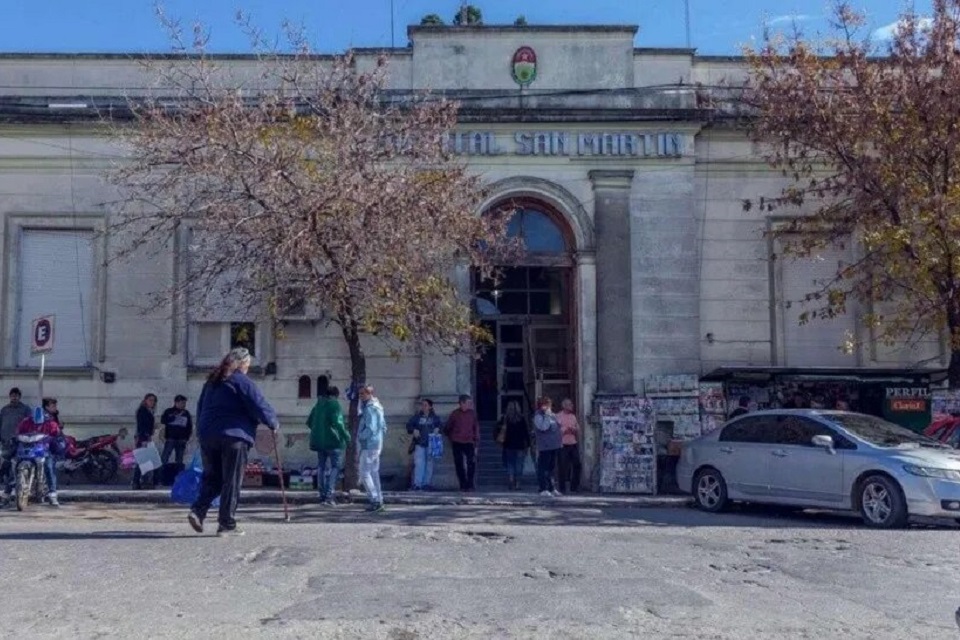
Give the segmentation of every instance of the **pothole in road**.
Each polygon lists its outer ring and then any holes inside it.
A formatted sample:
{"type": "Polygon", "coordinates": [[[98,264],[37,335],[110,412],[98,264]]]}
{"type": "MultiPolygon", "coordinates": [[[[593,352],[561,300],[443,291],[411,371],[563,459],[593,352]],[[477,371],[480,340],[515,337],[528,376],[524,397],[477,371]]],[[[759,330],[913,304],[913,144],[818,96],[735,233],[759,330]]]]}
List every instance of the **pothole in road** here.
{"type": "Polygon", "coordinates": [[[522,573],[524,578],[543,580],[562,580],[582,578],[582,574],[577,574],[559,571],[555,571],[550,569],[543,568],[522,573]]]}
{"type": "Polygon", "coordinates": [[[755,564],[736,564],[724,565],[710,564],[709,567],[714,570],[720,572],[731,572],[749,574],[771,573],[774,569],[769,565],[757,563],[755,564]]]}
{"type": "Polygon", "coordinates": [[[495,532],[485,531],[459,531],[453,533],[456,535],[460,535],[479,542],[496,543],[508,543],[513,541],[515,537],[495,532]]]}
{"type": "Polygon", "coordinates": [[[792,545],[816,550],[839,551],[845,551],[851,549],[851,543],[843,539],[826,539],[798,537],[796,538],[772,538],[765,541],[767,544],[780,545],[792,545]]]}
{"type": "Polygon", "coordinates": [[[373,537],[379,540],[397,540],[435,542],[465,542],[480,543],[503,544],[511,542],[515,539],[513,536],[490,531],[450,531],[438,529],[418,530],[413,531],[389,528],[379,530],[373,537]]]}

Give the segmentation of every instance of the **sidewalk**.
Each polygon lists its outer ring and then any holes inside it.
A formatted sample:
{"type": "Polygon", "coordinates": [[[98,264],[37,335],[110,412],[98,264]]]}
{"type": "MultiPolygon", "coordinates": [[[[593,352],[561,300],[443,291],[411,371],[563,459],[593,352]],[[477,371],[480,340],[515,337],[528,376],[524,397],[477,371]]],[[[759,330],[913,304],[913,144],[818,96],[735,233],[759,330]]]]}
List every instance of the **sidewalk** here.
{"type": "MultiPolygon", "coordinates": [[[[387,504],[438,506],[473,505],[482,506],[497,506],[509,508],[554,505],[581,508],[649,508],[686,507],[692,502],[688,496],[658,496],[587,494],[580,493],[553,499],[540,498],[536,493],[486,492],[465,494],[438,491],[434,492],[384,492],[384,499],[387,504]]],[[[61,502],[80,502],[138,504],[170,504],[170,488],[164,489],[136,491],[120,485],[104,486],[78,486],[60,489],[57,494],[61,502]]],[[[281,504],[281,495],[278,489],[258,489],[248,488],[242,490],[241,501],[247,504],[281,504]]],[[[319,499],[315,491],[287,491],[287,503],[299,505],[319,504],[319,499]]],[[[337,497],[339,502],[366,503],[366,495],[356,490],[349,493],[339,493],[337,497]]]]}

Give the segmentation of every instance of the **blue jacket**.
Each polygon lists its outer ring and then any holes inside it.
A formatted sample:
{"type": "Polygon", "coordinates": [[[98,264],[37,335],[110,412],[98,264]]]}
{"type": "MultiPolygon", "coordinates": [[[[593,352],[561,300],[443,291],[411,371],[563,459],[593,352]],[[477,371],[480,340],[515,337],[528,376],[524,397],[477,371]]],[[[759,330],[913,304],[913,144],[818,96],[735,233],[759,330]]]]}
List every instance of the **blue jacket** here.
{"type": "Polygon", "coordinates": [[[382,450],[383,441],[387,428],[385,420],[383,407],[375,397],[363,404],[358,432],[358,440],[361,451],[367,451],[382,450]]]}
{"type": "Polygon", "coordinates": [[[419,412],[410,418],[406,426],[407,433],[411,435],[418,429],[421,435],[414,441],[417,446],[427,447],[429,443],[429,435],[435,431],[439,431],[443,425],[441,419],[432,411],[427,415],[419,412]]]}
{"type": "Polygon", "coordinates": [[[275,411],[251,379],[243,373],[237,371],[221,383],[205,383],[197,404],[198,437],[201,442],[225,436],[240,439],[253,445],[258,424],[263,424],[275,430],[279,425],[275,411]]]}

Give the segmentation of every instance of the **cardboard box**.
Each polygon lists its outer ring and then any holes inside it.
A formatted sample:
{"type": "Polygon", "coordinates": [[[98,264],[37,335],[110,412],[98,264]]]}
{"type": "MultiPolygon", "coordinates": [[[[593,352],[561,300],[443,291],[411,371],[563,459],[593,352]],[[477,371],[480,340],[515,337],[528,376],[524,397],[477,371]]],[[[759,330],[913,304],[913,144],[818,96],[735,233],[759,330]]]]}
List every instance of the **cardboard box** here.
{"type": "Polygon", "coordinates": [[[300,475],[301,474],[291,474],[289,481],[289,489],[295,491],[301,491],[313,489],[312,477],[300,475]]]}
{"type": "Polygon", "coordinates": [[[242,487],[255,488],[264,486],[263,470],[262,466],[258,464],[250,463],[245,469],[242,487]]]}

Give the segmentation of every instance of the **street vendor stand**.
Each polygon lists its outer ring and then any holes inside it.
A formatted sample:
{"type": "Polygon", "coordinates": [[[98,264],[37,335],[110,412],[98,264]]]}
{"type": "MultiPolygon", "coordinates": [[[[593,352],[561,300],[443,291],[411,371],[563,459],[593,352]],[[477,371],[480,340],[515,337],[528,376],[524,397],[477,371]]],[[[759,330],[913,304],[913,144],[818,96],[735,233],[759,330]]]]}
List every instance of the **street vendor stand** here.
{"type": "Polygon", "coordinates": [[[740,397],[750,398],[750,410],[787,408],[844,409],[876,416],[912,430],[920,432],[931,423],[931,390],[946,379],[946,369],[801,368],[767,367],[740,367],[736,368],[720,368],[700,378],[702,383],[721,383],[728,407],[736,407],[740,397]]]}

